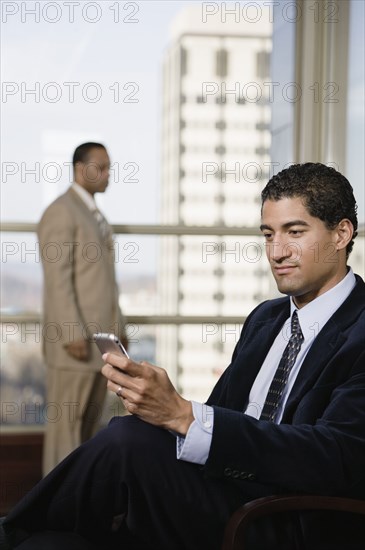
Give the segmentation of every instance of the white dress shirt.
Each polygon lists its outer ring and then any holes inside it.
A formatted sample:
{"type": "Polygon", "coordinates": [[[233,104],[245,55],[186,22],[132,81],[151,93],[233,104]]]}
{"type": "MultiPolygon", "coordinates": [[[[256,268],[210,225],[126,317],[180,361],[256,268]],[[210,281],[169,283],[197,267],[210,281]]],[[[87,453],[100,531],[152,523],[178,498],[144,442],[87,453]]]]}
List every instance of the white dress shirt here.
{"type": "Polygon", "coordinates": [[[95,211],[97,208],[97,206],[93,196],[87,191],[79,184],[73,181],[72,188],[91,211],[95,211]]]}
{"type": "MultiPolygon", "coordinates": [[[[347,298],[357,283],[351,267],[348,273],[338,284],[303,307],[298,310],[292,298],[290,300],[290,315],[282,327],[274,341],[259,371],[249,394],[249,402],[244,413],[250,416],[259,419],[271,382],[290,336],[290,326],[292,313],[297,310],[300,325],[304,338],[301,348],[289,376],[282,400],[279,406],[275,422],[280,423],[286,403],[302,364],[315,338],[333,314],[347,298]]],[[[192,401],[194,419],[185,438],[177,436],[177,458],[183,460],[204,465],[208,457],[211,443],[214,421],[214,408],[192,401]]]]}

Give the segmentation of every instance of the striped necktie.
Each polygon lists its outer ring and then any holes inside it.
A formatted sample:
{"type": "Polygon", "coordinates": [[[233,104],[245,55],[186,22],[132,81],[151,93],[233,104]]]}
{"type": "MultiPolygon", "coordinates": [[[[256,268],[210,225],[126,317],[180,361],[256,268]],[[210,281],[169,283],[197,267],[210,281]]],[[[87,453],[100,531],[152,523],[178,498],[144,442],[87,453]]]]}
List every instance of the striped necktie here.
{"type": "Polygon", "coordinates": [[[112,237],[111,229],[108,223],[103,215],[99,210],[98,208],[95,208],[92,212],[98,224],[101,236],[102,236],[103,240],[110,240],[112,237]]]}
{"type": "Polygon", "coordinates": [[[274,422],[289,376],[291,370],[295,362],[303,341],[304,339],[299,322],[299,321],[296,309],[292,315],[291,324],[291,336],[280,361],[268,391],[260,418],[260,420],[264,420],[274,422]]]}

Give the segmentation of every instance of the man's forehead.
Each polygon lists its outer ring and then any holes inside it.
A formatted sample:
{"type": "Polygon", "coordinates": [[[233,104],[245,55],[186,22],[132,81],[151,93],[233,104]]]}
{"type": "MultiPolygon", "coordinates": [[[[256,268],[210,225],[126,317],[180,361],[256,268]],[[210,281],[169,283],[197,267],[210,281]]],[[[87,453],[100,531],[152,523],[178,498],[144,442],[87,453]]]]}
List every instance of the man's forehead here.
{"type": "Polygon", "coordinates": [[[275,224],[286,225],[302,222],[306,225],[315,219],[308,211],[303,201],[300,197],[286,197],[276,201],[269,199],[263,203],[261,217],[263,224],[274,222],[275,224]]]}
{"type": "Polygon", "coordinates": [[[97,159],[98,161],[103,160],[101,161],[109,160],[109,156],[107,152],[104,148],[97,148],[95,147],[90,150],[86,160],[88,162],[92,161],[97,159]]]}
{"type": "Polygon", "coordinates": [[[293,211],[297,212],[298,211],[305,213],[309,216],[311,216],[307,209],[303,200],[301,197],[284,197],[278,200],[268,199],[263,203],[262,208],[262,215],[266,214],[274,213],[287,214],[291,215],[293,211]]]}

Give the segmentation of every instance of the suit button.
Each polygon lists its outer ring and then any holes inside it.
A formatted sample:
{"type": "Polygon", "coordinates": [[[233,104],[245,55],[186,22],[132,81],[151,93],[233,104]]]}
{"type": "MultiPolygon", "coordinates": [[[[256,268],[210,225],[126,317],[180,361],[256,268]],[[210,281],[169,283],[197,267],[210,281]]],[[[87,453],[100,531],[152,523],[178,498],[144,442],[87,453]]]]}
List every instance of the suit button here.
{"type": "Polygon", "coordinates": [[[247,479],[250,481],[254,481],[256,479],[256,475],[252,473],[250,473],[249,475],[248,473],[247,479]]]}
{"type": "Polygon", "coordinates": [[[225,468],[224,472],[224,476],[229,477],[231,477],[232,473],[232,470],[229,468],[225,468]]]}
{"type": "Polygon", "coordinates": [[[240,477],[241,480],[246,480],[248,478],[248,474],[245,472],[241,472],[239,477],[240,477]]]}
{"type": "Polygon", "coordinates": [[[239,471],[235,470],[232,472],[232,477],[236,479],[239,477],[240,473],[239,471]]]}

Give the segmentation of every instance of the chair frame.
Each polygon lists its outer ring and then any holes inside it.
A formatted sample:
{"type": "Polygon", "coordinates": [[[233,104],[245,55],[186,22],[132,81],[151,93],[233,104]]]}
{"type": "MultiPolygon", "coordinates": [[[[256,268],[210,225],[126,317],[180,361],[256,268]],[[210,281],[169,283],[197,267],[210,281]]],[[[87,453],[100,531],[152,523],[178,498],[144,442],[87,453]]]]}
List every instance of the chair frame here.
{"type": "Polygon", "coordinates": [[[222,546],[222,550],[245,550],[245,545],[244,538],[247,526],[254,520],[263,516],[282,512],[300,510],[330,510],[365,515],[365,501],[347,498],[311,495],[273,495],[253,500],[247,503],[234,512],[229,521],[226,527],[222,546]]]}

